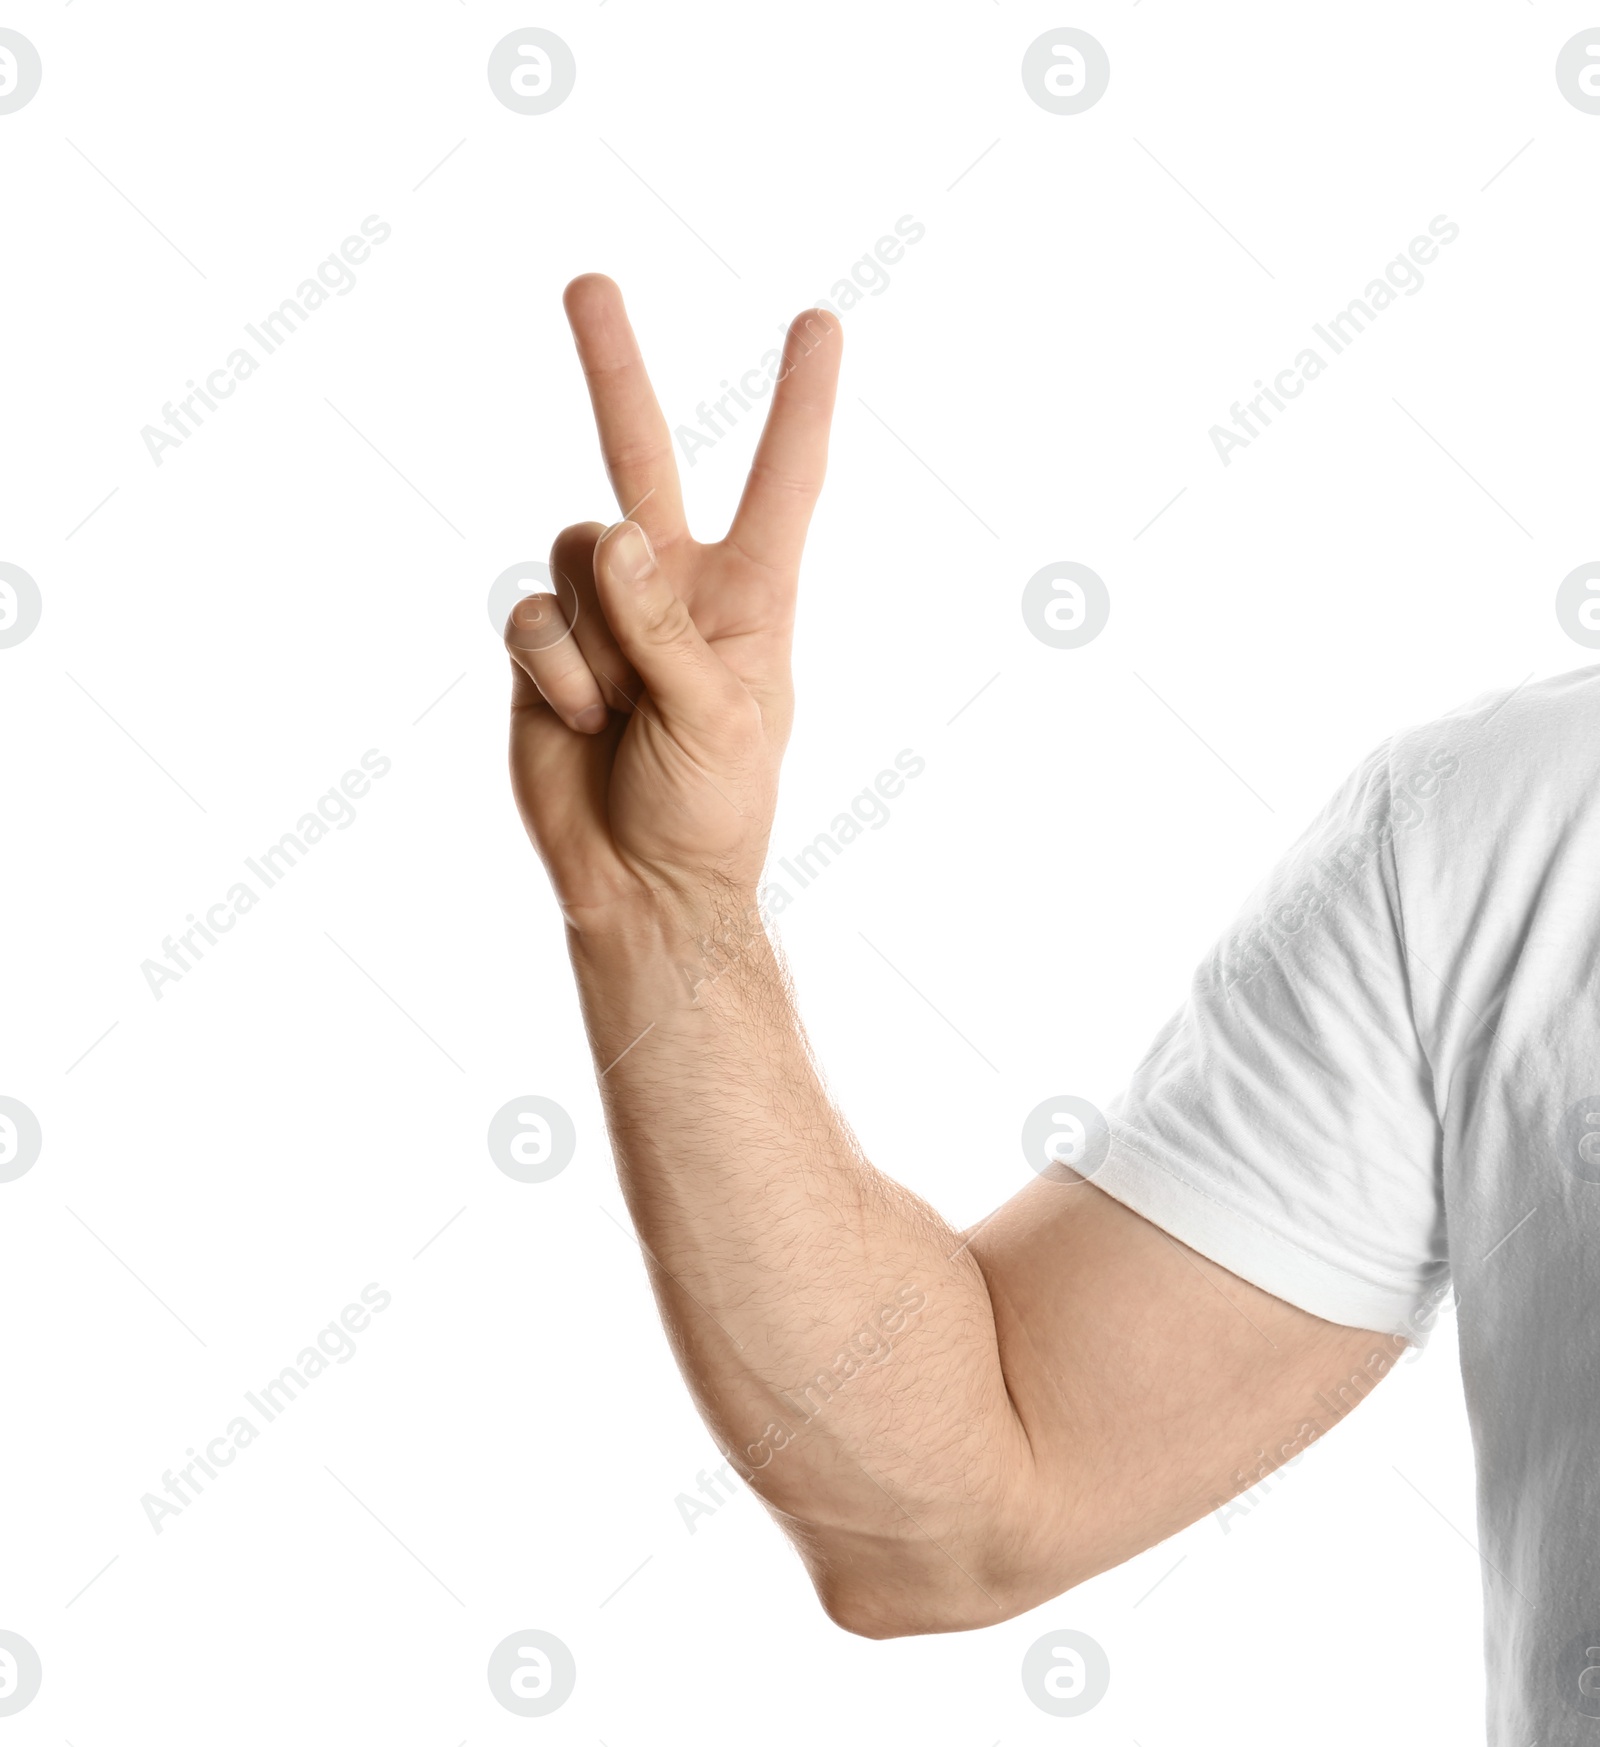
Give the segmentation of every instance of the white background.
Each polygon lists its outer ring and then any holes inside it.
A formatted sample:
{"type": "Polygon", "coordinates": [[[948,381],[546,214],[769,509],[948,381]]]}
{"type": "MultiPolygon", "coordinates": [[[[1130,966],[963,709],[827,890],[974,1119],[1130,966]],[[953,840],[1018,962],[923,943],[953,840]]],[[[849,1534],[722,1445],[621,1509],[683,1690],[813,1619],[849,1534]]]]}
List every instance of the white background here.
{"type": "MultiPolygon", "coordinates": [[[[1552,612],[1557,582],[1594,551],[1598,119],[1560,97],[1554,57],[1594,11],[1574,4],[1040,5],[377,4],[165,7],[35,1],[4,10],[44,58],[40,95],[0,123],[4,344],[0,554],[39,582],[42,624],[0,659],[8,920],[0,1088],[38,1113],[43,1157],[0,1193],[4,1432],[0,1618],[43,1656],[41,1696],[0,1728],[15,1743],[606,1741],[1243,1743],[1482,1739],[1478,1559],[1452,1326],[1226,1530],[1213,1519],[1029,1616],[971,1637],[868,1644],[831,1627],[778,1533],[744,1491],[689,1531],[676,1502],[717,1459],[668,1357],[612,1175],[553,902],[507,798],[504,659],[485,617],[489,582],[609,502],[558,298],[569,276],[601,268],[622,282],[673,425],[749,366],[906,213],[927,226],[883,290],[851,310],[831,479],[807,557],[798,655],[800,710],[773,847],[792,854],[907,747],[928,769],[781,919],[807,1020],[837,1096],[878,1164],[966,1223],[1022,1186],[1021,1118],[1046,1096],[1111,1097],[1238,902],[1369,746],[1485,689],[1584,663],[1552,612]],[[158,1537],[139,1503],[372,1280],[394,1301],[327,1374],[158,1537]],[[1262,437],[1223,468],[1206,434],[1443,212],[1461,237],[1262,437]],[[158,469],[139,435],[372,214],[393,226],[348,296],[333,298],[158,469]],[[338,830],[157,1002],[139,969],[372,747],[394,765],[338,830]],[[1058,1626],[1091,1632],[1111,1656],[1110,1696],[1070,1725],[1036,1710],[1018,1680],[1026,1646],[1058,1626]],[[575,1696],[540,1723],[500,1709],[484,1678],[490,1648],[528,1625],[558,1634],[578,1659],[575,1696]],[[1093,565],[1112,594],[1109,629],[1081,651],[1046,649],[1018,612],[1025,579],[1060,558],[1093,565]],[[557,1099],[579,1127],[574,1163],[543,1186],[497,1172],[483,1140],[492,1112],[527,1091],[557,1099]],[[1027,43],[1061,23],[1092,31],[1111,56],[1108,96],[1075,118],[1036,107],[1018,76],[1027,43]],[[527,23],[557,31],[578,59],[575,94],[547,116],[512,114],[484,77],[493,43],[527,23]]],[[[752,417],[685,472],[696,529],[723,527],[755,437],[752,417]]]]}

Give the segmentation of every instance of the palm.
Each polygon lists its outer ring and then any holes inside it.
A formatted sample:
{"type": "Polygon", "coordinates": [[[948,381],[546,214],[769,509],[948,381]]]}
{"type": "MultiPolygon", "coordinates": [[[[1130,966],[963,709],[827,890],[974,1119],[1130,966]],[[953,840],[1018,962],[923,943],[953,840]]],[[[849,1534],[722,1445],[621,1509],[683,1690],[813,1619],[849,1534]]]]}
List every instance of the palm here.
{"type": "Polygon", "coordinates": [[[568,289],[568,311],[589,383],[602,445],[618,501],[653,544],[660,582],[645,620],[688,620],[668,656],[664,630],[632,622],[630,599],[611,578],[599,523],[565,529],[551,552],[560,611],[543,602],[543,624],[520,633],[515,613],[507,634],[516,667],[511,763],[518,804],[569,914],[631,898],[639,887],[686,872],[753,884],[765,852],[779,761],[790,723],[789,651],[801,546],[823,473],[838,353],[836,325],[813,318],[809,336],[797,324],[743,500],[725,541],[702,545],[687,533],[671,444],[616,290],[609,280],[586,277],[568,289]]]}

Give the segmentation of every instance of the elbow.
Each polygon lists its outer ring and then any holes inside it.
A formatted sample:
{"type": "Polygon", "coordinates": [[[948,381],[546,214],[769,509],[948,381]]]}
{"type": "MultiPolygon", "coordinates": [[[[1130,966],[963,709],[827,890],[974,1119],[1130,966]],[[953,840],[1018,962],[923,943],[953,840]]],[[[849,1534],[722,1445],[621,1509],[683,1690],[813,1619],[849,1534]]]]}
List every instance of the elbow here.
{"type": "Polygon", "coordinates": [[[1030,1504],[1000,1511],[966,1499],[942,1512],[918,1501],[917,1520],[934,1526],[917,1532],[909,1520],[848,1525],[787,1518],[785,1525],[801,1556],[823,1610],[834,1624],[855,1636],[874,1640],[975,1631],[1003,1623],[1078,1585],[1104,1567],[1083,1545],[1075,1525],[1030,1504]]]}
{"type": "Polygon", "coordinates": [[[816,1591],[824,1613],[840,1629],[858,1637],[879,1641],[894,1638],[915,1635],[916,1628],[909,1623],[904,1611],[892,1605],[891,1598],[872,1588],[853,1584],[817,1583],[816,1591]]]}
{"type": "Polygon", "coordinates": [[[855,1636],[874,1640],[975,1631],[1001,1624],[1066,1593],[1106,1568],[1108,1562],[1079,1547],[1070,1552],[1057,1538],[1036,1532],[997,1536],[941,1535],[942,1545],[926,1539],[823,1545],[814,1539],[800,1548],[821,1607],[834,1624],[855,1636]]]}
{"type": "Polygon", "coordinates": [[[813,1585],[823,1610],[834,1624],[855,1636],[873,1640],[974,1631],[1002,1623],[1042,1603],[1067,1584],[1056,1585],[1046,1593],[991,1569],[974,1576],[957,1570],[933,1571],[919,1560],[907,1569],[868,1574],[855,1571],[812,1572],[813,1585]]]}

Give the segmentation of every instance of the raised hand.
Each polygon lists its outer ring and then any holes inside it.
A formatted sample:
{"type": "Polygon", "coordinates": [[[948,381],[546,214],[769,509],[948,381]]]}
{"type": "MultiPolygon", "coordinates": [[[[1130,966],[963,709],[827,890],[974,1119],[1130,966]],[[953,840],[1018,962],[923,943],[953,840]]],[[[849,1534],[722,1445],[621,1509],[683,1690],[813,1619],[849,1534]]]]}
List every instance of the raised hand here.
{"type": "Polygon", "coordinates": [[[513,609],[505,633],[514,668],[510,760],[516,802],[571,924],[580,931],[628,928],[641,911],[684,905],[696,916],[709,889],[752,902],[765,858],[780,765],[792,718],[790,655],[799,563],[811,514],[822,487],[841,347],[839,322],[820,310],[800,315],[789,330],[769,414],[733,524],[721,542],[702,544],[687,529],[672,444],[616,285],[601,275],[586,275],[568,286],[564,301],[590,392],[602,449],[623,521],[570,525],[555,540],[549,561],[557,593],[528,596],[513,609]]]}

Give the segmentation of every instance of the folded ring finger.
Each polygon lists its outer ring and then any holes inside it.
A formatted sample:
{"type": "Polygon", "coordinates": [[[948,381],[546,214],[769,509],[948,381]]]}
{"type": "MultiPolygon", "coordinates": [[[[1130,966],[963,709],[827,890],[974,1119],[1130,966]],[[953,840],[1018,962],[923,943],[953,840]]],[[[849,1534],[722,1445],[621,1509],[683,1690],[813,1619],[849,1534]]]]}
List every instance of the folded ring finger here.
{"type": "Polygon", "coordinates": [[[525,597],[515,605],[508,620],[505,639],[508,652],[528,674],[550,707],[575,731],[592,734],[605,726],[609,716],[599,685],[572,631],[572,619],[563,601],[553,594],[537,593],[525,597]]]}
{"type": "Polygon", "coordinates": [[[557,552],[552,554],[552,569],[563,592],[563,606],[568,586],[575,595],[573,636],[598,684],[603,700],[612,711],[628,715],[644,688],[639,676],[620,648],[605,619],[599,603],[593,575],[592,549],[570,575],[556,569],[557,552]]]}

